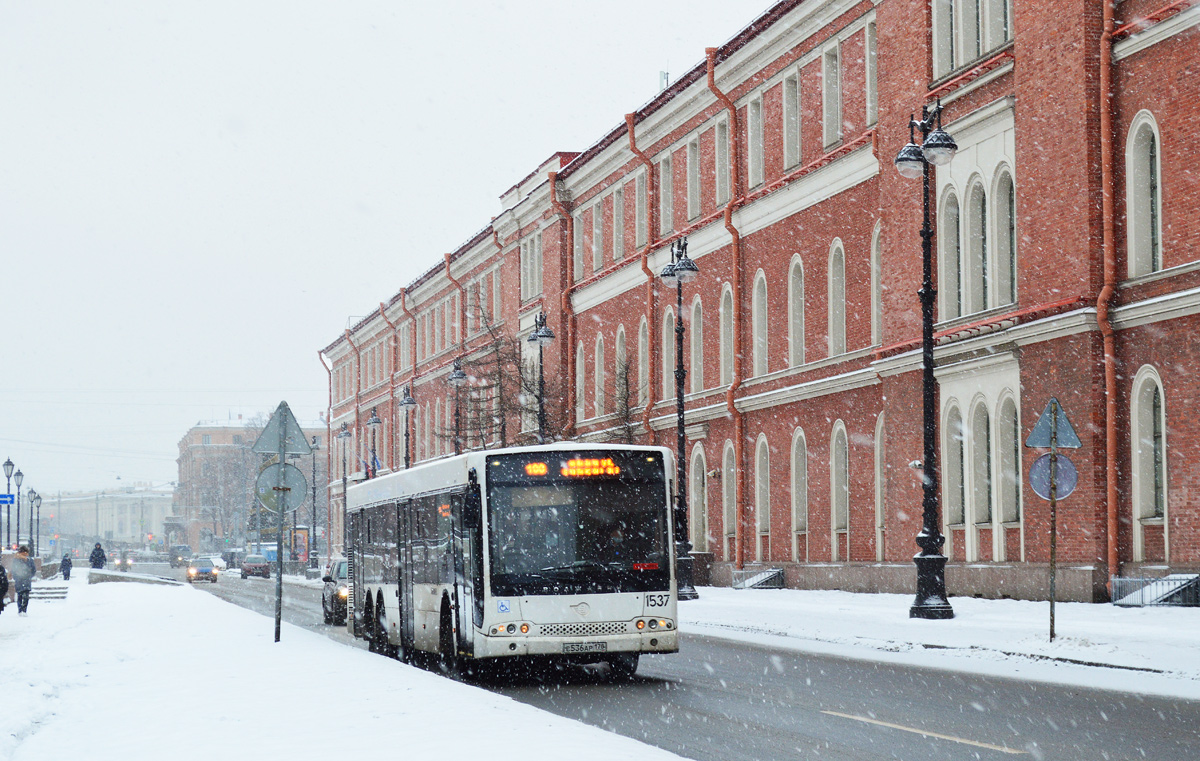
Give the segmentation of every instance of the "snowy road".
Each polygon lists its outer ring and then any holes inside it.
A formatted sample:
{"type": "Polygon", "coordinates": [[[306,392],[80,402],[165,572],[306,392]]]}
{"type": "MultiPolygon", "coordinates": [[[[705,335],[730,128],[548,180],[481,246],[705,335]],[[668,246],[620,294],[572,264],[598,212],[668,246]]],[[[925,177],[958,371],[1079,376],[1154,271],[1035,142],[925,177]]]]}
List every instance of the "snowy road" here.
{"type": "MultiPolygon", "coordinates": [[[[1087,760],[1111,758],[1195,759],[1200,756],[1200,702],[1021,681],[805,653],[783,652],[763,646],[699,636],[685,636],[680,655],[644,658],[633,683],[613,684],[588,676],[547,684],[531,683],[484,686],[522,702],[698,760],[823,758],[828,759],[994,759],[1016,757],[1087,760]]],[[[343,628],[321,625],[319,589],[284,584],[284,620],[362,648],[343,628]]],[[[217,585],[199,587],[237,604],[273,617],[275,582],[227,575],[217,585]]]]}

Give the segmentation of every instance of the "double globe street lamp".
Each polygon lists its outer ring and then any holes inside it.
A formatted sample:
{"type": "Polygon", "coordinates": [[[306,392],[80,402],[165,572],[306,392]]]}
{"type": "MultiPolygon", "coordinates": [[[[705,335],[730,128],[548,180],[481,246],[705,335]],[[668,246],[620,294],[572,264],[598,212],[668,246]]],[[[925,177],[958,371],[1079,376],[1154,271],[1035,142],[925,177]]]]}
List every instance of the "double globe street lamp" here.
{"type": "Polygon", "coordinates": [[[406,470],[410,468],[411,464],[410,435],[410,423],[409,416],[412,410],[419,405],[412,395],[408,386],[405,386],[402,397],[398,403],[405,413],[404,446],[404,466],[406,470]]]}
{"type": "MultiPolygon", "coordinates": [[[[10,503],[6,502],[5,507],[5,521],[6,533],[4,545],[6,547],[11,546],[11,527],[12,511],[10,503]]],[[[13,475],[14,465],[9,457],[3,464],[3,471],[6,478],[6,496],[11,497],[11,479],[13,475]]]]}
{"type": "Polygon", "coordinates": [[[945,590],[945,565],[948,559],[940,552],[945,540],[939,529],[939,497],[940,477],[937,446],[937,393],[934,375],[934,342],[933,338],[935,291],[932,278],[932,243],[934,235],[930,217],[930,166],[946,166],[958,151],[955,141],[941,126],[942,107],[939,100],[934,107],[923,106],[920,122],[910,117],[910,139],[894,160],[898,172],[907,179],[922,178],[923,223],[922,228],[923,279],[919,294],[922,312],[922,366],[923,438],[922,482],[923,486],[923,526],[915,541],[922,551],[913,558],[917,568],[917,596],[910,610],[910,618],[947,619],[955,617],[945,590]],[[915,143],[915,130],[921,130],[922,144],[915,143]]]}
{"type": "Polygon", "coordinates": [[[453,368],[447,379],[448,384],[454,389],[454,452],[456,456],[462,453],[460,394],[461,388],[467,384],[469,379],[462,369],[461,360],[457,357],[453,362],[453,368]]]}
{"type": "Polygon", "coordinates": [[[687,256],[687,240],[685,236],[671,245],[671,260],[660,273],[660,278],[664,285],[676,288],[677,302],[675,333],[676,344],[675,357],[676,404],[677,426],[676,490],[677,500],[674,525],[677,557],[676,569],[678,598],[682,600],[697,599],[699,596],[693,584],[693,558],[689,555],[692,546],[688,538],[687,503],[687,484],[684,391],[686,372],[683,362],[683,347],[684,325],[682,303],[682,286],[695,280],[699,274],[698,266],[687,256]]]}

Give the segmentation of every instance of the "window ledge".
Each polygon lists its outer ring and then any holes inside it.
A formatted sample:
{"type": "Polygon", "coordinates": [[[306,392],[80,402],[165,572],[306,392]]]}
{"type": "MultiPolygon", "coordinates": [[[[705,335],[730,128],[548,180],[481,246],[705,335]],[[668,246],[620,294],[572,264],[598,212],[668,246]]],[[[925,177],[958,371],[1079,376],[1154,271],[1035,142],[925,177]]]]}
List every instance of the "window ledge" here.
{"type": "Polygon", "coordinates": [[[1139,520],[1140,525],[1145,526],[1161,526],[1165,525],[1165,518],[1161,516],[1155,516],[1157,517],[1141,518],[1139,520]]]}
{"type": "Polygon", "coordinates": [[[1200,259],[1196,261],[1127,278],[1117,284],[1122,288],[1127,288],[1169,278],[1178,275],[1200,270],[1200,259]]]}

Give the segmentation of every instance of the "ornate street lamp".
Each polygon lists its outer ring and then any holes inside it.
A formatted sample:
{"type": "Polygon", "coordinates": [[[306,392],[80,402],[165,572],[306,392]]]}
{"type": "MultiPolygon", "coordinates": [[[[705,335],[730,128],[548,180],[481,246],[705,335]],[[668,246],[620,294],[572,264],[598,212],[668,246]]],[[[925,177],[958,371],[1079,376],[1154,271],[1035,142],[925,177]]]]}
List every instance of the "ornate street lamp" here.
{"type": "Polygon", "coordinates": [[[539,372],[538,379],[538,443],[545,443],[546,439],[545,390],[543,349],[554,340],[555,336],[552,330],[548,328],[546,315],[543,311],[535,317],[535,328],[530,334],[527,341],[538,345],[538,368],[539,372]]]}
{"type": "MultiPolygon", "coordinates": [[[[34,517],[35,507],[35,502],[39,498],[37,493],[31,486],[27,491],[27,499],[29,510],[29,531],[27,537],[27,546],[34,546],[34,527],[35,521],[34,517]]],[[[18,525],[18,534],[19,532],[19,523],[18,525]]]]}
{"type": "Polygon", "coordinates": [[[921,122],[910,117],[910,139],[894,160],[898,173],[909,179],[922,178],[923,225],[921,230],[923,263],[923,279],[919,294],[922,312],[922,350],[923,452],[922,469],[923,497],[923,526],[915,541],[921,550],[914,558],[917,569],[917,593],[909,617],[929,619],[950,619],[955,615],[945,592],[945,565],[948,559],[940,552],[945,540],[939,528],[939,496],[940,476],[937,445],[937,393],[934,374],[934,343],[933,336],[935,292],[932,279],[932,243],[934,235],[930,217],[930,188],[929,165],[942,166],[949,163],[957,149],[954,139],[940,127],[942,108],[939,100],[934,107],[923,106],[921,122]],[[915,132],[919,128],[923,139],[919,147],[915,142],[915,132]]]}
{"type": "Polygon", "coordinates": [[[16,542],[10,546],[15,549],[16,545],[19,544],[19,535],[21,522],[20,520],[21,488],[24,477],[22,471],[18,469],[13,476],[13,480],[17,488],[15,493],[17,510],[16,521],[16,536],[14,537],[16,542]]]}
{"type": "Polygon", "coordinates": [[[454,451],[456,455],[461,454],[461,432],[460,390],[468,381],[468,377],[462,369],[461,360],[456,358],[453,363],[453,368],[447,379],[447,383],[455,389],[454,396],[454,451]]]}
{"type": "MultiPolygon", "coordinates": [[[[6,478],[6,495],[11,496],[11,480],[13,473],[14,465],[9,458],[3,464],[3,471],[6,478]]],[[[5,508],[6,515],[5,520],[6,531],[5,540],[5,546],[11,546],[11,521],[12,517],[11,505],[6,503],[5,508]]]]}
{"type": "Polygon", "coordinates": [[[311,439],[312,467],[312,523],[310,531],[309,551],[310,567],[314,569],[319,568],[319,560],[317,551],[317,523],[318,519],[317,504],[316,465],[316,454],[320,447],[318,435],[313,435],[311,439]]]}
{"type": "Polygon", "coordinates": [[[373,407],[369,418],[365,424],[371,431],[370,461],[367,466],[366,475],[367,479],[371,479],[377,476],[376,436],[376,430],[382,425],[382,421],[378,416],[375,408],[373,407]]]}
{"type": "Polygon", "coordinates": [[[36,533],[33,533],[34,541],[34,553],[35,557],[40,557],[40,507],[42,503],[42,497],[39,493],[34,495],[31,510],[31,517],[34,510],[36,510],[37,517],[36,522],[36,533]]]}
{"type": "Polygon", "coordinates": [[[698,599],[699,595],[693,584],[693,560],[690,556],[691,544],[688,537],[687,502],[687,484],[684,391],[686,372],[683,362],[683,337],[685,331],[682,306],[682,286],[695,280],[699,273],[698,267],[687,255],[687,240],[685,236],[671,245],[671,260],[660,273],[660,278],[665,285],[675,288],[677,293],[677,307],[675,331],[676,345],[676,366],[675,370],[677,430],[676,487],[675,531],[677,560],[676,567],[678,598],[682,600],[698,599]]]}
{"type": "Polygon", "coordinates": [[[349,559],[350,556],[349,549],[346,543],[346,519],[348,503],[347,496],[348,483],[347,466],[347,440],[352,436],[347,425],[344,421],[336,436],[342,443],[342,483],[343,489],[342,493],[343,497],[343,551],[349,559]]]}
{"type": "Polygon", "coordinates": [[[419,405],[412,395],[408,386],[405,386],[402,397],[398,403],[405,413],[404,450],[404,465],[406,470],[410,468],[411,464],[410,435],[410,423],[409,416],[411,411],[419,405]]]}

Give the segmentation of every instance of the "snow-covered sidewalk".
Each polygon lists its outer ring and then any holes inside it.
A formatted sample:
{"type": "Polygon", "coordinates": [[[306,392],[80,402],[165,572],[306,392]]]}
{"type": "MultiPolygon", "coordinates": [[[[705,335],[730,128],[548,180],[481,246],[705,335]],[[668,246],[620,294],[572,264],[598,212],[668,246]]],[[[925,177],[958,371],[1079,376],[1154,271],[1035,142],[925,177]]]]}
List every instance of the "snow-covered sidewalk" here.
{"type": "Polygon", "coordinates": [[[0,614],[0,761],[39,761],[50,758],[100,758],[127,761],[158,761],[170,757],[213,759],[247,756],[264,761],[341,758],[351,746],[355,756],[420,758],[641,759],[664,761],[678,756],[350,646],[285,623],[279,644],[273,643],[274,620],[225,602],[204,591],[188,587],[116,583],[89,585],[83,572],[71,580],[65,601],[33,601],[28,617],[18,617],[13,605],[0,614]]]}
{"type": "Polygon", "coordinates": [[[1200,608],[1153,607],[1124,608],[1106,604],[1057,603],[1056,608],[1056,640],[1049,642],[1049,602],[950,598],[956,617],[942,622],[908,618],[913,595],[856,594],[836,591],[747,590],[701,587],[699,600],[680,603],[680,631],[758,643],[768,647],[987,674],[1195,699],[1200,699],[1200,608]]]}

